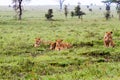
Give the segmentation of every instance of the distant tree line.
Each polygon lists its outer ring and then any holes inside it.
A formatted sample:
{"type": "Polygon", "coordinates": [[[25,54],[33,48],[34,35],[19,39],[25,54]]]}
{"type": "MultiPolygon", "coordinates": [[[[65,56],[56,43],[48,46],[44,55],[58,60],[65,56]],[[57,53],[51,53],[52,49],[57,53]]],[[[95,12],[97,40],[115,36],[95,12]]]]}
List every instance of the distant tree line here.
{"type": "MultiPolygon", "coordinates": [[[[23,4],[22,6],[23,2],[25,2],[29,1],[29,2],[32,0],[12,0],[13,6],[13,8],[16,14],[15,17],[16,19],[21,20],[22,19],[23,9],[23,4]]],[[[120,19],[120,0],[106,0],[101,2],[106,3],[106,11],[107,11],[105,16],[106,18],[106,20],[108,20],[110,16],[110,4],[112,3],[116,3],[117,5],[116,10],[117,8],[117,12],[119,16],[119,21],[120,19]]],[[[71,11],[71,17],[78,16],[78,19],[79,17],[82,21],[82,16],[86,14],[82,11],[81,10],[80,5],[79,5],[75,7],[74,11],[71,11]]],[[[49,9],[47,13],[46,12],[45,17],[49,20],[51,20],[53,16],[53,10],[51,9],[49,9]]],[[[66,18],[67,18],[68,12],[68,8],[66,4],[64,7],[64,13],[66,18]]],[[[61,10],[63,6],[63,3],[66,1],[64,0],[57,0],[55,1],[59,2],[60,8],[61,10]]],[[[92,11],[91,7],[90,9],[89,6],[86,7],[90,10],[88,11],[92,11]]],[[[101,11],[101,8],[100,9],[101,11]]]]}
{"type": "MultiPolygon", "coordinates": [[[[75,11],[71,11],[71,17],[78,16],[78,18],[82,20],[82,16],[85,15],[86,15],[86,13],[82,11],[81,10],[80,6],[78,5],[77,5],[74,10],[75,11]]],[[[52,20],[53,14],[53,10],[52,9],[48,9],[48,11],[45,15],[46,19],[48,20],[52,20]]],[[[68,9],[66,4],[64,7],[64,14],[67,19],[68,12],[68,9]]]]}

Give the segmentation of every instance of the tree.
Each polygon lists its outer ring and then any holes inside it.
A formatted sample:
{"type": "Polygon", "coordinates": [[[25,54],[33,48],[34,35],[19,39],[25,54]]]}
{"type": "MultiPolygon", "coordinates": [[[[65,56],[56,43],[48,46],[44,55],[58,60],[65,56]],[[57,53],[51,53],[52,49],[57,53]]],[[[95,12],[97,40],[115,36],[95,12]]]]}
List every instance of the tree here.
{"type": "Polygon", "coordinates": [[[15,9],[16,15],[15,17],[19,20],[23,19],[22,18],[23,9],[22,8],[22,2],[24,1],[29,2],[31,0],[12,0],[14,11],[15,9]]]}
{"type": "Polygon", "coordinates": [[[120,0],[117,0],[116,3],[117,3],[117,7],[116,7],[118,15],[119,15],[119,21],[120,19],[120,0]]]}
{"type": "MultiPolygon", "coordinates": [[[[117,9],[116,7],[117,11],[117,12],[119,16],[119,21],[120,19],[120,0],[106,0],[101,2],[108,4],[110,6],[111,3],[116,3],[117,5],[117,9]]],[[[106,7],[107,9],[107,6],[106,7]]]]}
{"type": "Polygon", "coordinates": [[[72,10],[71,14],[72,18],[74,16],[78,16],[78,18],[82,20],[82,16],[85,15],[87,15],[82,11],[81,10],[80,5],[77,5],[74,10],[76,11],[73,12],[72,10]]]}
{"type": "Polygon", "coordinates": [[[64,12],[66,19],[68,14],[68,9],[66,4],[64,7],[64,12]]]}
{"type": "Polygon", "coordinates": [[[74,13],[74,11],[71,11],[71,16],[73,19],[74,13]]]}
{"type": "Polygon", "coordinates": [[[116,3],[120,1],[120,0],[104,0],[106,1],[101,1],[105,3],[111,2],[112,3],[116,3]]]}
{"type": "Polygon", "coordinates": [[[60,10],[62,10],[63,4],[65,1],[66,0],[56,0],[56,2],[59,2],[60,10]]]}
{"type": "Polygon", "coordinates": [[[22,1],[24,0],[12,0],[14,4],[13,7],[16,13],[16,19],[18,16],[18,20],[21,20],[22,12],[22,1]]]}
{"type": "Polygon", "coordinates": [[[48,19],[46,20],[52,20],[53,14],[53,10],[52,9],[48,9],[48,13],[46,15],[45,13],[45,17],[48,19]]]}
{"type": "Polygon", "coordinates": [[[62,9],[62,7],[65,0],[59,0],[60,8],[61,11],[62,9]]]}

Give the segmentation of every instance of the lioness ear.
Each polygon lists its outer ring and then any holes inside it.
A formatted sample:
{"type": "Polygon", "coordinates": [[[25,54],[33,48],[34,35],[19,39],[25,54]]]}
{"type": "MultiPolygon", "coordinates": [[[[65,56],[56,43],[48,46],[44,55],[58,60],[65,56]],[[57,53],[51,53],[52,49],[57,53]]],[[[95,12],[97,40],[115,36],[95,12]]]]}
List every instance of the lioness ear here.
{"type": "Polygon", "coordinates": [[[114,32],[111,31],[110,33],[112,34],[114,32]]]}
{"type": "Polygon", "coordinates": [[[63,41],[63,39],[60,40],[63,41]]]}
{"type": "Polygon", "coordinates": [[[40,37],[36,37],[35,39],[40,39],[40,37]]]}
{"type": "Polygon", "coordinates": [[[108,33],[107,31],[106,33],[108,33]]]}

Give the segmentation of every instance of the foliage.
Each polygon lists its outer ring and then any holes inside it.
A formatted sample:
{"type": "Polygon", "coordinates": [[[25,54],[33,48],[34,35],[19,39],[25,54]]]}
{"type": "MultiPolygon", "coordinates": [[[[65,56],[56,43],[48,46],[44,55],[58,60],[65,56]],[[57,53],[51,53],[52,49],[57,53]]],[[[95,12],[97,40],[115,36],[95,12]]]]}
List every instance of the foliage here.
{"type": "Polygon", "coordinates": [[[111,2],[114,3],[119,3],[120,1],[120,0],[106,0],[101,2],[106,3],[111,2]]]}
{"type": "Polygon", "coordinates": [[[71,11],[71,17],[76,16],[78,16],[79,20],[81,18],[82,21],[82,16],[86,14],[82,11],[81,10],[80,5],[77,5],[74,10],[75,11],[71,11]]]}
{"type": "Polygon", "coordinates": [[[53,16],[53,10],[51,9],[49,9],[47,14],[45,14],[45,17],[49,20],[51,20],[53,16]]]}

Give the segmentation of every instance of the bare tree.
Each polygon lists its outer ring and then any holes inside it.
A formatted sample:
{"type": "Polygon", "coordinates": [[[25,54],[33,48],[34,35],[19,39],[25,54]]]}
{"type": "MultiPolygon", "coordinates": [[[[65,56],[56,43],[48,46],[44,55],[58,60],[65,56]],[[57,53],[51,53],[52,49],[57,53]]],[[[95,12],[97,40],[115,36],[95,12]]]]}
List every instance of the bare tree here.
{"type": "Polygon", "coordinates": [[[63,2],[64,4],[65,0],[56,0],[54,1],[59,2],[60,10],[62,10],[63,6],[63,2]]]}
{"type": "Polygon", "coordinates": [[[13,7],[16,13],[15,17],[19,20],[23,19],[22,18],[23,9],[22,8],[22,2],[24,1],[28,2],[26,1],[31,1],[29,0],[12,0],[13,4],[14,4],[13,7]]]}
{"type": "Polygon", "coordinates": [[[66,18],[67,18],[68,12],[68,8],[66,4],[64,7],[64,13],[66,18]]]}
{"type": "Polygon", "coordinates": [[[24,0],[12,0],[14,4],[13,7],[16,13],[16,18],[18,18],[18,20],[21,20],[22,12],[22,1],[24,0]]]}

